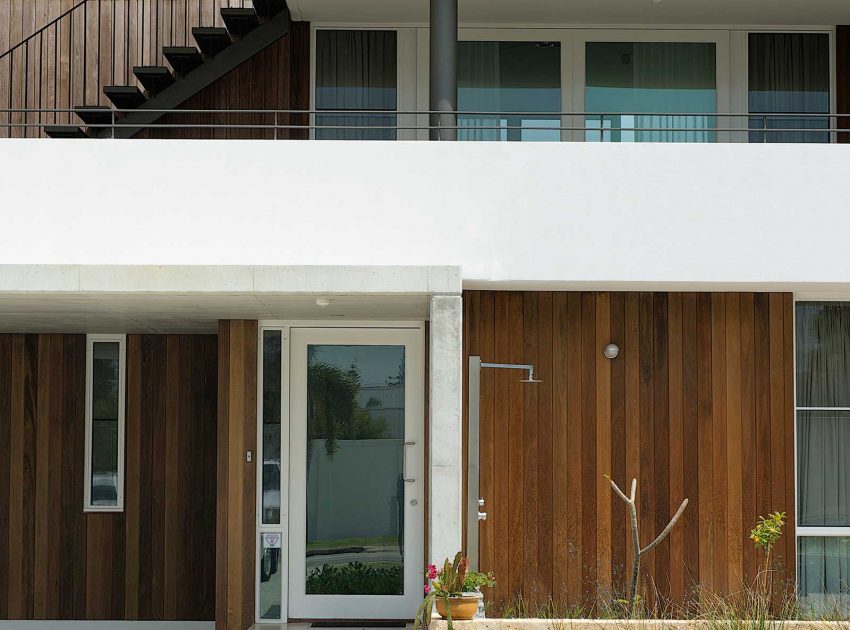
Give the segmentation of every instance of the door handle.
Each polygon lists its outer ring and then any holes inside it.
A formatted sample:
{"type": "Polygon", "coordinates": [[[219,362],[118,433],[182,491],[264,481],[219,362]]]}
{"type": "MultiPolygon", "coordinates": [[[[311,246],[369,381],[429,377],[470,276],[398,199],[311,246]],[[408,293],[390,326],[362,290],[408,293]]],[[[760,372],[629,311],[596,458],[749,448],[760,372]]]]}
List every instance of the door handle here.
{"type": "Polygon", "coordinates": [[[402,473],[402,477],[404,482],[409,483],[414,483],[416,479],[407,477],[407,447],[416,445],[416,441],[407,441],[403,443],[403,452],[402,473]]]}
{"type": "MultiPolygon", "coordinates": [[[[479,522],[486,521],[487,517],[487,513],[479,510],[477,512],[477,518],[479,522]]],[[[478,503],[479,508],[484,506],[484,499],[479,496],[478,503]]]]}

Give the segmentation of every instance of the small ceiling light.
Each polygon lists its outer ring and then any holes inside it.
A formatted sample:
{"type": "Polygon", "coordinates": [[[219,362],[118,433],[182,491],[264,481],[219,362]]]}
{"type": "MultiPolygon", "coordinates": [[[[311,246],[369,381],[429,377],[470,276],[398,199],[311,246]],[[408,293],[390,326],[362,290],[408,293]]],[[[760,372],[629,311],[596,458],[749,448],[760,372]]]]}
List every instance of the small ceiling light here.
{"type": "Polygon", "coordinates": [[[619,354],[619,347],[613,343],[609,343],[604,347],[603,351],[603,355],[610,360],[615,359],[619,354]]]}
{"type": "Polygon", "coordinates": [[[325,308],[331,304],[331,300],[327,298],[321,297],[320,297],[316,299],[316,305],[320,307],[321,308],[325,308]]]}

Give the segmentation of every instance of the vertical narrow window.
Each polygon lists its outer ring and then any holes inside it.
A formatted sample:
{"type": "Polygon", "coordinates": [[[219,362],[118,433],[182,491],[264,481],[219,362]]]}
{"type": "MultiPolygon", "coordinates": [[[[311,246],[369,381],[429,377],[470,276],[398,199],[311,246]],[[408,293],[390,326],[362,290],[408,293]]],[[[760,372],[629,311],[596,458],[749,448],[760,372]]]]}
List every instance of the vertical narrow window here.
{"type": "Polygon", "coordinates": [[[84,509],[95,511],[121,511],[123,507],[124,430],[125,402],[125,335],[89,335],[87,339],[86,370],[86,435],[84,509]]]}
{"type": "Polygon", "coordinates": [[[807,302],[798,304],[796,310],[797,485],[798,585],[799,595],[812,607],[841,605],[845,609],[850,602],[850,302],[807,302]]]}
{"type": "Polygon", "coordinates": [[[317,30],[316,35],[316,109],[329,112],[316,114],[316,139],[357,140],[396,140],[397,78],[397,31],[367,30],[317,30]]]}
{"type": "Polygon", "coordinates": [[[561,112],[560,66],[561,48],[558,42],[464,41],[458,44],[458,112],[467,112],[458,115],[458,140],[525,141],[560,141],[560,117],[551,113],[561,112]]]}
{"type": "Polygon", "coordinates": [[[263,332],[262,435],[262,525],[280,525],[281,501],[281,370],[282,366],[281,345],[282,334],[280,330],[267,330],[263,332]]]}
{"type": "Polygon", "coordinates": [[[829,142],[829,132],[817,130],[829,128],[829,117],[816,115],[830,113],[830,86],[829,35],[820,33],[750,33],[748,49],[749,91],[748,95],[749,111],[750,142],[829,142]]]}
{"type": "Polygon", "coordinates": [[[666,42],[587,42],[586,47],[585,90],[586,141],[628,142],[716,142],[716,117],[711,114],[717,113],[716,45],[711,43],[666,42]]]}

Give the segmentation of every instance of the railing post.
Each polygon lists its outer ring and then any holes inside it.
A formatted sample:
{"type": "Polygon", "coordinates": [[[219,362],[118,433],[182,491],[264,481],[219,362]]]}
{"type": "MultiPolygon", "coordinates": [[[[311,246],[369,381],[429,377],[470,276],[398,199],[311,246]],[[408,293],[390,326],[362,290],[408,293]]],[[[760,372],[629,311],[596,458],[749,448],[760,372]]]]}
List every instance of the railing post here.
{"type": "Polygon", "coordinates": [[[110,111],[111,119],[110,134],[110,138],[113,139],[115,138],[115,109],[111,107],[110,111]]]}
{"type": "Polygon", "coordinates": [[[279,111],[275,110],[274,115],[274,140],[278,140],[278,112],[279,111]]]}

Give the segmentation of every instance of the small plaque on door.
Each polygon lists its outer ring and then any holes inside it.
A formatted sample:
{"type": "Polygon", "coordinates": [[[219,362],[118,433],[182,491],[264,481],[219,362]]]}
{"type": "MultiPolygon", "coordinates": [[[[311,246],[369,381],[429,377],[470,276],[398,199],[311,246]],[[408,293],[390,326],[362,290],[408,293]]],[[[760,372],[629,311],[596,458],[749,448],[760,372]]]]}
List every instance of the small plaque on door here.
{"type": "Polygon", "coordinates": [[[279,533],[264,533],[263,536],[264,544],[265,548],[272,549],[276,549],[281,548],[281,541],[282,535],[279,533]]]}

